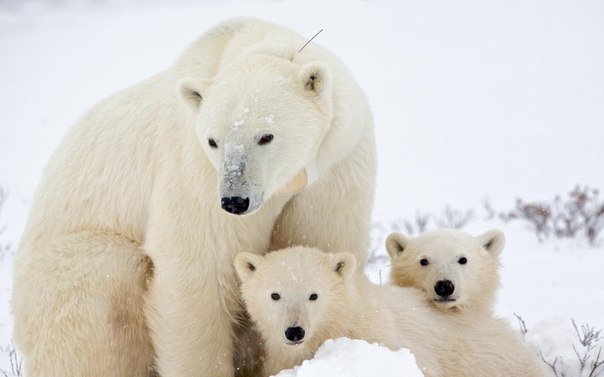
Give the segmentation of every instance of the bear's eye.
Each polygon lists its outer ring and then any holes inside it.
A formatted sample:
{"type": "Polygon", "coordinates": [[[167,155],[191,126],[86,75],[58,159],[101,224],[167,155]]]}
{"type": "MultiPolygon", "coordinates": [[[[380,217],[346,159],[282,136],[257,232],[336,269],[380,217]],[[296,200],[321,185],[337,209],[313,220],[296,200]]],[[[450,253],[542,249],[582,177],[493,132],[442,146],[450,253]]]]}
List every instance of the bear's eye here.
{"type": "Polygon", "coordinates": [[[424,258],[420,260],[420,265],[425,266],[429,265],[429,261],[425,258],[424,258]]]}
{"type": "Polygon", "coordinates": [[[309,300],[314,301],[318,299],[318,295],[315,293],[314,293],[309,296],[309,300]]]}
{"type": "Polygon", "coordinates": [[[218,147],[216,142],[213,138],[209,138],[208,141],[208,145],[212,148],[216,148],[218,147]]]}
{"type": "Polygon", "coordinates": [[[263,134],[258,141],[258,144],[261,145],[269,144],[273,139],[275,137],[271,134],[263,134]]]}
{"type": "Polygon", "coordinates": [[[458,263],[464,265],[462,264],[466,264],[468,261],[466,257],[461,257],[460,259],[459,257],[458,263]]]}
{"type": "Polygon", "coordinates": [[[277,293],[273,293],[272,292],[271,297],[274,301],[278,301],[281,298],[279,294],[277,293]]]}

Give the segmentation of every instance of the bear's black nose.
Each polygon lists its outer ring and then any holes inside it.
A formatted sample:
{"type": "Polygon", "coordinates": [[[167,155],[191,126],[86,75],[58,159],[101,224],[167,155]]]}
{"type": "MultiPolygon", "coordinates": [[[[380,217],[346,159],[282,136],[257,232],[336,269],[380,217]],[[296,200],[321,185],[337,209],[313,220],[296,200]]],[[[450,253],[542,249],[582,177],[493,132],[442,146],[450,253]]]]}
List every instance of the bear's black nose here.
{"type": "Polygon", "coordinates": [[[221,207],[226,211],[233,214],[238,215],[246,212],[249,207],[249,198],[235,197],[223,197],[221,200],[221,207]]]}
{"type": "Polygon", "coordinates": [[[303,328],[299,327],[290,327],[286,329],[285,334],[286,338],[291,341],[294,342],[298,342],[304,338],[305,332],[303,328]]]}
{"type": "Polygon", "coordinates": [[[434,289],[436,293],[436,294],[442,297],[450,296],[454,292],[455,288],[454,284],[449,280],[441,280],[436,283],[434,289]]]}

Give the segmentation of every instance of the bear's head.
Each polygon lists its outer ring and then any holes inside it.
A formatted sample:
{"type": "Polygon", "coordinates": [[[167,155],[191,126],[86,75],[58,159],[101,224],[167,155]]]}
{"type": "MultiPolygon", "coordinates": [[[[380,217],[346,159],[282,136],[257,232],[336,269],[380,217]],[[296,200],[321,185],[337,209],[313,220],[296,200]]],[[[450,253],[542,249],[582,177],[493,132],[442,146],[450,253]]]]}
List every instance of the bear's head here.
{"type": "Polygon", "coordinates": [[[391,233],[386,240],[386,247],[391,259],[391,280],[394,284],[419,288],[425,291],[429,300],[442,310],[463,310],[467,309],[490,310],[499,282],[498,269],[500,265],[499,256],[505,244],[505,238],[502,232],[494,229],[476,237],[454,229],[441,229],[410,238],[398,233],[391,233]]]}
{"type": "Polygon", "coordinates": [[[346,289],[346,283],[356,269],[356,258],[350,253],[327,253],[312,248],[294,247],[268,253],[264,256],[248,253],[239,253],[235,259],[235,268],[242,283],[241,292],[249,314],[258,327],[268,347],[286,348],[289,353],[301,352],[305,349],[313,351],[326,339],[326,329],[332,327],[334,322],[341,320],[335,313],[346,289]]]}
{"type": "Polygon", "coordinates": [[[250,54],[239,59],[224,68],[213,79],[183,78],[178,82],[179,98],[192,109],[198,138],[207,156],[218,173],[218,192],[222,208],[232,214],[241,215],[254,213],[275,193],[300,189],[312,180],[314,162],[319,148],[332,120],[331,79],[327,67],[318,61],[300,65],[282,57],[259,54],[250,54]]]}

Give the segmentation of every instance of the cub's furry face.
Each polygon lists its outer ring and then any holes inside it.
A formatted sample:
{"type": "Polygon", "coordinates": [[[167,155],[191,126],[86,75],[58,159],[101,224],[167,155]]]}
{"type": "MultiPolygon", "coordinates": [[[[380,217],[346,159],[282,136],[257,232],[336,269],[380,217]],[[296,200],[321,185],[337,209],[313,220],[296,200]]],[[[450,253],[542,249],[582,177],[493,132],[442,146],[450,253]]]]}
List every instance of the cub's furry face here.
{"type": "Polygon", "coordinates": [[[452,229],[442,229],[425,233],[415,238],[410,238],[398,233],[393,233],[387,238],[386,247],[392,261],[391,274],[392,283],[403,286],[411,286],[424,290],[429,300],[442,310],[461,310],[471,308],[482,308],[486,306],[490,309],[499,281],[498,269],[500,265],[499,258],[506,239],[500,230],[491,230],[477,237],[452,229]]]}
{"type": "Polygon", "coordinates": [[[242,283],[241,290],[247,309],[252,319],[257,325],[265,340],[272,345],[297,346],[321,336],[321,330],[331,322],[334,305],[338,305],[341,295],[345,294],[345,282],[353,273],[356,263],[355,257],[349,253],[325,253],[316,249],[300,247],[295,247],[269,253],[264,256],[247,253],[239,253],[235,260],[235,267],[242,283]]]}

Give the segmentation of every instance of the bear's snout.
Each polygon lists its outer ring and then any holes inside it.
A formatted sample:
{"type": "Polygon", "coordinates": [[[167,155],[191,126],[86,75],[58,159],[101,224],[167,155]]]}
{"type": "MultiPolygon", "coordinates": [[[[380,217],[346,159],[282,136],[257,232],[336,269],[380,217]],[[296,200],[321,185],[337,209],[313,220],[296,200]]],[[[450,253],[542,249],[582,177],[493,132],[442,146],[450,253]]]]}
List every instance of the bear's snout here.
{"type": "Polygon", "coordinates": [[[455,289],[455,286],[452,281],[448,280],[441,280],[436,283],[434,290],[435,292],[438,296],[445,297],[449,296],[453,294],[455,289]]]}
{"type": "Polygon", "coordinates": [[[298,343],[302,341],[305,335],[305,330],[301,327],[288,327],[285,332],[285,336],[289,341],[293,342],[298,343]]]}
{"type": "Polygon", "coordinates": [[[221,200],[221,207],[226,211],[232,214],[239,215],[244,213],[248,210],[250,202],[250,198],[244,198],[237,196],[233,197],[223,197],[221,200]]]}

